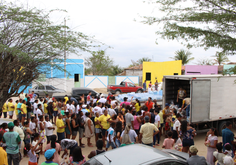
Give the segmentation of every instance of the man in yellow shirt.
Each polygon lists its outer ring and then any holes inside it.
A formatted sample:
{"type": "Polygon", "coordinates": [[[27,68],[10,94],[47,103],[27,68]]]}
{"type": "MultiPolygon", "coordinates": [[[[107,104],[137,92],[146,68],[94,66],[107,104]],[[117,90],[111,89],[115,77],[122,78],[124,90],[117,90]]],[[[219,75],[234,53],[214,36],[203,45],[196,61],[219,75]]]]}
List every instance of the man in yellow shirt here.
{"type": "Polygon", "coordinates": [[[110,127],[109,119],[110,121],[111,119],[110,115],[109,115],[107,110],[104,110],[104,114],[99,117],[98,120],[100,122],[102,131],[102,138],[104,146],[105,146],[105,138],[106,132],[110,127]]]}
{"type": "MultiPolygon", "coordinates": [[[[6,152],[1,146],[0,148],[0,165],[8,165],[7,153],[6,152]]],[[[0,142],[2,142],[2,134],[0,134],[0,142]]]]}
{"type": "Polygon", "coordinates": [[[63,121],[62,118],[63,117],[59,112],[58,117],[58,118],[56,122],[57,130],[58,141],[60,142],[61,140],[65,139],[65,130],[66,126],[65,126],[63,121]]]}
{"type": "Polygon", "coordinates": [[[22,121],[21,119],[22,125],[24,125],[25,119],[27,112],[26,100],[23,100],[21,107],[22,112],[21,110],[22,121]]]}
{"type": "Polygon", "coordinates": [[[14,101],[11,99],[9,99],[8,102],[8,108],[9,118],[12,119],[13,115],[13,114],[15,107],[12,102],[14,101]]]}
{"type": "Polygon", "coordinates": [[[65,100],[64,104],[68,104],[67,103],[69,99],[67,95],[66,94],[64,98],[65,100]]]}
{"type": "Polygon", "coordinates": [[[6,117],[7,119],[7,111],[8,111],[7,107],[7,103],[5,102],[3,106],[2,111],[5,119],[6,117]]]}

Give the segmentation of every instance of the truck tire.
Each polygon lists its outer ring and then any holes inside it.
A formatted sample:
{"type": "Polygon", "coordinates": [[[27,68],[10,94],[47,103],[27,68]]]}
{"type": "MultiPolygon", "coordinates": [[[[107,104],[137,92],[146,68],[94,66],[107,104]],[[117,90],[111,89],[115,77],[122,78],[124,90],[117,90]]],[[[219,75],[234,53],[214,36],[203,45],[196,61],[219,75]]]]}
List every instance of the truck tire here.
{"type": "Polygon", "coordinates": [[[219,135],[222,136],[222,130],[226,128],[226,122],[228,121],[223,121],[221,122],[220,122],[218,130],[219,135]]]}
{"type": "Polygon", "coordinates": [[[137,92],[138,93],[142,93],[144,91],[142,89],[138,89],[137,92]]]}
{"type": "Polygon", "coordinates": [[[121,94],[121,91],[120,90],[116,90],[115,93],[116,94],[121,94]]]}

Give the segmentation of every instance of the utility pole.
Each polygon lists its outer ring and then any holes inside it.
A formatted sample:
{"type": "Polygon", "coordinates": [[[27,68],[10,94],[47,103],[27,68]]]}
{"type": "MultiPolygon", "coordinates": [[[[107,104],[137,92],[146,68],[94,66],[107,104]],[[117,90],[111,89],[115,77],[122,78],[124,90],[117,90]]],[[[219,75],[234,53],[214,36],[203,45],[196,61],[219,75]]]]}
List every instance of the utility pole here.
{"type": "MultiPolygon", "coordinates": [[[[64,73],[65,83],[64,90],[67,91],[66,82],[66,44],[63,46],[65,46],[64,53],[64,73]]],[[[66,18],[64,18],[64,27],[65,25],[64,33],[64,37],[66,40],[66,18]]]]}

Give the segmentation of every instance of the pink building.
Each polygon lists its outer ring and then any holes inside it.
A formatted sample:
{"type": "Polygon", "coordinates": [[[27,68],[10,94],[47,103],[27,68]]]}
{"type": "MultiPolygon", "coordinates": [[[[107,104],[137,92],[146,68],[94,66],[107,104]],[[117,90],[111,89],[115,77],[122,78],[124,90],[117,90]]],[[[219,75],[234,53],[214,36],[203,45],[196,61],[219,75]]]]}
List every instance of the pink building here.
{"type": "Polygon", "coordinates": [[[201,75],[214,74],[218,74],[218,66],[202,65],[185,65],[185,75],[201,75]]]}

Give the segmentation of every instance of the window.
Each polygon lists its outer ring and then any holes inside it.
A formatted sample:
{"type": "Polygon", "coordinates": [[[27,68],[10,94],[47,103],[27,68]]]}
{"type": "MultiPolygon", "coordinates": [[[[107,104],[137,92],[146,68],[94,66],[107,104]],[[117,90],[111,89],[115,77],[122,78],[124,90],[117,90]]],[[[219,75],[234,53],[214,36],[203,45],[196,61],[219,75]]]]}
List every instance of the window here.
{"type": "Polygon", "coordinates": [[[35,86],[37,87],[33,88],[37,90],[38,88],[38,86],[35,86]]]}
{"type": "Polygon", "coordinates": [[[178,75],[178,73],[174,73],[174,75],[178,75]]]}
{"type": "Polygon", "coordinates": [[[79,74],[74,74],[74,82],[79,82],[79,74]]]}
{"type": "Polygon", "coordinates": [[[128,83],[128,87],[134,87],[136,86],[131,83],[128,83]]]}
{"type": "Polygon", "coordinates": [[[38,90],[44,90],[45,89],[43,85],[40,85],[38,88],[38,90]]]}
{"type": "Polygon", "coordinates": [[[151,80],[151,73],[150,72],[146,72],[146,80],[149,81],[151,80]]]}
{"type": "Polygon", "coordinates": [[[53,90],[53,88],[49,86],[46,86],[46,90],[53,90]]]}

